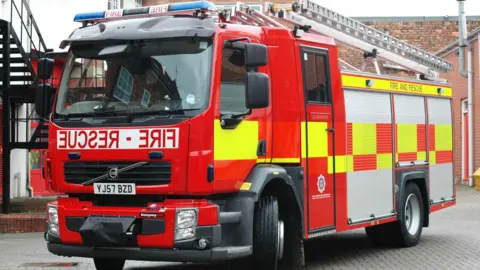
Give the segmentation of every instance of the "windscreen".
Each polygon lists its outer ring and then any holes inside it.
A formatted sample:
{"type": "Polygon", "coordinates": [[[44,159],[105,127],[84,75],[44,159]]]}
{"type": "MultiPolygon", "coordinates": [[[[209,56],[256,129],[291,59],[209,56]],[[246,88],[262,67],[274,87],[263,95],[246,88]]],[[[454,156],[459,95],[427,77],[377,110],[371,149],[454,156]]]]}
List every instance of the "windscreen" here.
{"type": "Polygon", "coordinates": [[[210,85],[212,56],[212,40],[193,40],[160,41],[153,41],[111,45],[106,46],[88,44],[71,48],[59,89],[58,97],[55,108],[56,115],[61,117],[112,115],[133,115],[138,114],[179,112],[193,110],[200,110],[206,105],[209,94],[208,90],[210,85]]]}

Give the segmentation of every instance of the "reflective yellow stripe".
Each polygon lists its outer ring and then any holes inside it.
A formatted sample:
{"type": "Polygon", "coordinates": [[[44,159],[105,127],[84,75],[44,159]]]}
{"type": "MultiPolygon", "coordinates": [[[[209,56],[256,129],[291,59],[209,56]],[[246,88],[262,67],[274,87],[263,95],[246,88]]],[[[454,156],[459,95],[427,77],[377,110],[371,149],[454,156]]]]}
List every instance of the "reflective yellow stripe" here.
{"type": "Polygon", "coordinates": [[[326,122],[308,122],[308,143],[306,139],[306,127],[305,122],[301,122],[302,154],[302,158],[307,158],[306,152],[308,144],[308,157],[309,158],[324,157],[328,157],[328,135],[327,131],[328,125],[326,122]]]}
{"type": "MultiPolygon", "coordinates": [[[[345,156],[335,156],[335,173],[345,173],[347,170],[347,157],[345,156]]],[[[331,174],[333,173],[333,158],[334,157],[330,156],[328,158],[328,173],[331,174]]],[[[353,164],[353,159],[352,162],[353,164]]]]}
{"type": "Polygon", "coordinates": [[[438,151],[448,151],[452,150],[452,125],[446,124],[436,124],[435,127],[435,150],[438,151]]]}
{"type": "Polygon", "coordinates": [[[353,150],[352,151],[353,155],[362,155],[375,154],[377,153],[376,146],[376,123],[352,123],[352,133],[353,135],[352,140],[352,144],[353,150]]]}
{"type": "Polygon", "coordinates": [[[437,96],[452,97],[452,89],[451,87],[439,85],[440,86],[416,83],[405,81],[396,81],[384,79],[373,77],[369,78],[361,77],[350,75],[342,74],[342,85],[347,88],[366,88],[374,90],[387,91],[403,93],[417,94],[422,95],[432,95],[437,96]],[[373,87],[368,87],[365,80],[373,80],[373,87]],[[444,88],[444,94],[438,94],[438,88],[444,88]]]}
{"type": "Polygon", "coordinates": [[[393,167],[393,155],[391,154],[377,154],[377,170],[384,169],[388,169],[393,167]]]}
{"type": "Polygon", "coordinates": [[[398,153],[412,153],[417,152],[417,124],[397,124],[397,133],[398,149],[398,153]]]}
{"type": "Polygon", "coordinates": [[[436,152],[434,151],[430,151],[429,154],[429,164],[436,164],[436,152]]]}
{"type": "Polygon", "coordinates": [[[214,120],[214,160],[257,160],[258,130],[258,121],[243,121],[234,129],[222,129],[219,120],[214,120]]]}
{"type": "Polygon", "coordinates": [[[272,161],[272,163],[300,163],[300,158],[273,158],[272,161]]]}
{"type": "Polygon", "coordinates": [[[352,172],[354,171],[353,160],[353,156],[350,156],[350,155],[346,157],[346,162],[347,166],[346,171],[348,172],[352,172]]]}
{"type": "Polygon", "coordinates": [[[422,161],[426,160],[426,152],[418,152],[417,155],[417,160],[422,160],[422,161]]]}

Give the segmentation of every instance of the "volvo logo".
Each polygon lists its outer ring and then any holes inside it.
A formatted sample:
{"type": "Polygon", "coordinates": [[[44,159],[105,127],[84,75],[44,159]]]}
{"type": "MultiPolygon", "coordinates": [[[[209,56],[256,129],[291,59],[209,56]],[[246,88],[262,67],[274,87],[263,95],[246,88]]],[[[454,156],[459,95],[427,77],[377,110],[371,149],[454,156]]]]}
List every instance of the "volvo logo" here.
{"type": "Polygon", "coordinates": [[[108,170],[108,179],[113,180],[119,179],[118,178],[118,167],[109,167],[108,170]]]}

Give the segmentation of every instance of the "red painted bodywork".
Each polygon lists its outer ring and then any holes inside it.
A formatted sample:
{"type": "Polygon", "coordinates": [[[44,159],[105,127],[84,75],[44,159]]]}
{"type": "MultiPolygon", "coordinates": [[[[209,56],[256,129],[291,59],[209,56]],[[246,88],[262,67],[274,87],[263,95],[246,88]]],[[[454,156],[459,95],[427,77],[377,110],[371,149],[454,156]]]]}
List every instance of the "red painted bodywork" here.
{"type": "MultiPolygon", "coordinates": [[[[220,75],[222,67],[221,54],[223,41],[230,38],[247,37],[254,41],[268,46],[269,64],[258,69],[270,76],[271,99],[269,108],[255,110],[244,119],[259,122],[259,140],[265,139],[267,147],[266,163],[275,163],[275,159],[292,159],[298,165],[310,168],[306,177],[303,193],[304,217],[304,237],[308,238],[308,233],[319,229],[332,228],[337,231],[344,231],[394,221],[395,217],[378,221],[349,226],[347,222],[347,173],[328,174],[328,158],[301,159],[301,123],[307,120],[328,122],[328,127],[335,127],[335,135],[330,134],[329,143],[325,142],[329,156],[345,156],[347,152],[346,136],[347,130],[344,97],[338,60],[338,50],[333,38],[306,33],[300,38],[295,38],[290,30],[268,27],[254,27],[229,24],[225,29],[218,27],[215,35],[211,94],[208,109],[199,115],[179,124],[160,128],[179,127],[179,149],[164,149],[165,158],[172,163],[172,180],[170,184],[161,186],[137,186],[137,194],[196,195],[208,195],[218,193],[231,193],[239,190],[240,185],[247,177],[257,160],[242,160],[218,161],[214,160],[214,120],[220,118],[220,75]],[[328,51],[330,79],[333,105],[305,105],[300,52],[300,46],[318,47],[328,51]],[[332,194],[327,200],[313,200],[314,193],[317,189],[317,177],[322,172],[327,180],[325,193],[332,194]],[[206,169],[209,164],[213,164],[215,169],[215,180],[208,183],[206,169]]],[[[167,224],[166,233],[162,235],[139,237],[138,242],[141,247],[158,247],[171,248],[173,244],[173,233],[174,211],[177,207],[197,205],[200,209],[200,225],[213,225],[218,223],[217,208],[203,200],[167,200],[159,206],[165,205],[168,209],[165,213],[167,224]]],[[[68,160],[68,150],[57,150],[57,132],[65,129],[50,123],[49,154],[52,176],[52,189],[65,193],[93,193],[93,187],[69,184],[63,180],[63,163],[68,160]]],[[[127,207],[102,207],[94,206],[89,202],[81,202],[73,198],[59,198],[58,203],[60,221],[66,216],[87,216],[91,214],[112,215],[133,215],[138,217],[143,208],[127,207]]],[[[81,160],[109,160],[138,162],[148,160],[148,149],[128,150],[115,150],[106,148],[101,150],[81,150],[81,160]]],[[[65,224],[61,223],[61,238],[64,243],[81,243],[80,234],[66,230],[65,224]]],[[[391,127],[387,127],[387,132],[393,132],[391,127]]],[[[90,131],[84,127],[79,130],[90,131]]]]}
{"type": "MultiPolygon", "coordinates": [[[[165,207],[164,215],[160,215],[159,209],[155,212],[158,218],[163,218],[166,222],[165,233],[154,235],[139,235],[137,238],[138,246],[143,247],[172,248],[174,241],[174,231],[175,213],[177,208],[190,207],[198,207],[198,226],[209,226],[218,224],[217,206],[209,203],[207,200],[167,200],[157,204],[158,209],[165,207]]],[[[95,206],[90,202],[80,201],[75,198],[59,198],[57,201],[58,209],[60,234],[63,243],[68,244],[82,244],[82,240],[79,233],[70,231],[66,228],[65,216],[84,217],[91,215],[118,216],[134,216],[141,219],[140,213],[153,213],[147,207],[156,202],[151,202],[146,208],[130,207],[101,207],[95,206]]]]}

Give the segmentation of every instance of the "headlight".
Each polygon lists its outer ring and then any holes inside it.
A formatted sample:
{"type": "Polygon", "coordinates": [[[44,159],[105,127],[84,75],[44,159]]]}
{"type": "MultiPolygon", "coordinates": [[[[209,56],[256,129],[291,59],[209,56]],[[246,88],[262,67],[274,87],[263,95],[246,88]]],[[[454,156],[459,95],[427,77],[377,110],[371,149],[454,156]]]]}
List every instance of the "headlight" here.
{"type": "Polygon", "coordinates": [[[196,210],[192,209],[186,209],[184,210],[178,210],[176,216],[175,241],[176,240],[183,240],[196,237],[195,236],[195,231],[197,223],[197,214],[196,210]]]}
{"type": "Polygon", "coordinates": [[[182,229],[189,228],[197,224],[196,223],[197,218],[195,210],[181,210],[177,212],[176,226],[178,229],[182,229]]]}
{"type": "Polygon", "coordinates": [[[47,223],[48,233],[52,235],[59,236],[59,224],[58,226],[59,220],[58,213],[58,209],[56,204],[48,204],[47,206],[47,210],[48,218],[47,223]]]}
{"type": "Polygon", "coordinates": [[[49,223],[48,226],[48,232],[53,235],[59,236],[59,229],[57,224],[49,223]]]}
{"type": "Polygon", "coordinates": [[[53,224],[57,224],[58,226],[58,208],[54,205],[48,205],[48,220],[53,224]]]}

